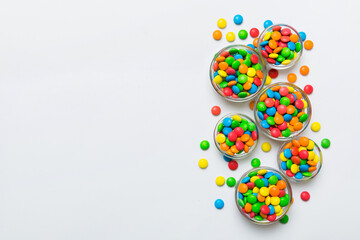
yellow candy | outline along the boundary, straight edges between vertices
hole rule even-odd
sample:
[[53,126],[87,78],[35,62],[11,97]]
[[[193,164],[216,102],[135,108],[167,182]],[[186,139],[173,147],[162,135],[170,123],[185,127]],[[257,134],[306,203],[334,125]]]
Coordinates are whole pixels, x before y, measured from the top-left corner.
[[294,58],[292,59],[296,59],[297,55],[296,51],[295,53],[294,51]]
[[308,160],[310,161],[314,160],[315,156],[315,152],[313,151],[309,151],[308,154]]
[[314,122],[313,124],[312,122],[311,129],[312,131],[317,132],[320,130],[321,126],[319,122]]
[[320,160],[318,155],[315,155],[314,160],[312,160],[316,163],[318,163]]
[[232,119],[237,121],[241,122],[242,119],[241,118],[239,115],[233,115]]
[[252,191],[254,192],[252,193],[259,193],[259,188],[258,187],[254,187]]
[[269,57],[275,59],[276,57],[277,59],[279,55],[275,53],[271,53],[270,55],[269,53]]
[[249,69],[248,67],[247,75],[250,77],[254,77],[256,74],[256,70],[255,69],[250,67]]
[[287,59],[282,62],[281,63],[281,64],[286,65],[287,65],[292,61],[288,59]]
[[267,32],[264,37],[264,41],[265,41],[269,40],[271,36],[271,32]]
[[223,144],[226,140],[226,138],[224,134],[218,134],[216,137],[216,141],[221,144],[222,142]]
[[276,216],[280,216],[283,212],[283,211],[282,207],[281,209],[277,214],[276,212]]
[[272,77],[268,76],[266,78],[265,85],[267,85],[271,84],[272,79],[270,78]]
[[289,86],[287,87],[290,93],[292,93],[296,90],[292,87]]
[[261,187],[260,190],[260,194],[265,197],[267,197],[269,194],[269,189],[266,187]]
[[218,70],[218,74],[222,77],[227,77],[228,76],[226,72],[222,70]]
[[299,166],[296,164],[292,164],[290,169],[293,174],[296,174],[299,170]]
[[283,161],[286,161],[289,160],[285,157],[283,151],[280,155],[280,159]]
[[309,140],[309,143],[307,147],[306,146],[307,150],[313,150],[315,146],[315,143],[311,140]]
[[298,148],[298,150],[299,152],[303,150],[307,150],[306,147],[301,146],[301,147]]
[[225,19],[222,18],[217,21],[217,26],[222,29],[226,27],[227,23]]
[[271,144],[267,142],[264,142],[261,147],[264,152],[269,152],[271,149]]
[[226,38],[229,42],[233,42],[235,39],[235,34],[233,32],[229,32],[226,34]]
[[304,104],[303,110],[304,109],[306,109],[308,105],[308,104],[303,98],[302,100]]
[[218,176],[215,181],[216,183],[216,185],[221,186],[223,186],[225,183],[225,178],[222,176]]
[[250,178],[250,182],[254,182],[253,183],[258,179],[260,178],[258,176],[254,176]]
[[220,75],[216,75],[218,76],[215,76],[214,81],[216,84],[220,84],[223,80],[223,79]]
[[248,78],[248,82],[253,83],[254,79],[255,78],[249,77]]
[[275,213],[279,213],[282,209],[280,205],[276,205],[278,206],[274,206],[275,212]]
[[280,201],[280,198],[278,197],[271,197],[270,201],[273,206],[276,207],[274,206],[279,205]]
[[268,195],[265,199],[265,203],[266,205],[270,205],[271,201],[271,197],[269,196]]
[[208,164],[208,161],[205,159],[200,159],[198,163],[199,167],[203,169],[207,168]]
[[258,171],[258,175],[265,175],[267,172],[267,170],[265,169],[261,169]]

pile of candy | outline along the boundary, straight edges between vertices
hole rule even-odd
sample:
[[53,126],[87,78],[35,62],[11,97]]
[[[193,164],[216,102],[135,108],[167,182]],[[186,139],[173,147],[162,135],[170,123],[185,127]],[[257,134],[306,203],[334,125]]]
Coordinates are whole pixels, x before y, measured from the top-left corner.
[[227,97],[236,98],[245,98],[255,93],[263,86],[264,76],[263,68],[256,53],[250,53],[244,49],[231,48],[231,49],[222,51],[216,55],[213,61],[211,78],[215,87],[215,84],[221,92]]
[[237,202],[244,214],[249,214],[249,217],[261,222],[267,220],[271,222],[275,221],[282,217],[285,214],[286,210],[290,205],[290,200],[289,191],[286,183],[278,173],[274,171],[265,169],[256,169],[251,172],[245,177],[241,179],[237,189]]
[[314,142],[306,137],[302,137],[298,140],[293,140],[285,144],[285,146],[283,147],[279,157],[281,161],[280,164],[281,169],[285,172],[288,177],[292,178],[305,180],[311,177],[317,173],[319,169],[320,160],[318,150],[317,150]]
[[245,118],[238,115],[234,115],[230,117],[226,117],[217,125],[216,130],[216,134],[215,141],[218,147],[224,154],[232,156],[238,156],[243,153],[248,153],[252,147],[256,146],[258,138],[258,131],[256,126],[253,122],[248,120]]
[[302,44],[298,34],[293,31],[289,28],[283,28],[280,26],[274,26],[267,32],[263,36],[263,33],[260,37],[259,42],[261,49],[259,49],[262,55],[268,63],[276,65],[286,65],[290,64],[292,60],[296,59],[297,55],[302,49]]
[[269,87],[260,97],[257,104],[257,111],[256,116],[260,119],[262,128],[268,130],[272,137],[276,138],[283,137],[290,137],[293,132],[301,131],[304,127],[304,123],[309,120],[309,115],[305,112],[308,104],[302,97],[302,93],[290,86],[286,86],[276,85],[278,86]]

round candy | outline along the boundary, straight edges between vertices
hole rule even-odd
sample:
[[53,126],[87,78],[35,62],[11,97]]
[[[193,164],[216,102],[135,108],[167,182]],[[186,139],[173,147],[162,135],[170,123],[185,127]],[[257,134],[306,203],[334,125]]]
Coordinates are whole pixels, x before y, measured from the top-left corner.
[[278,70],[274,69],[270,69],[268,75],[269,73],[269,76],[273,79],[277,77],[279,73]]
[[313,88],[312,85],[306,85],[304,88],[304,92],[308,94],[311,94],[313,92]]
[[307,191],[303,191],[300,196],[303,201],[308,201],[310,199],[310,195]]
[[239,38],[243,40],[247,38],[248,34],[249,33],[245,30],[243,29],[239,31],[238,34]]
[[200,159],[198,163],[199,167],[203,169],[207,168],[208,164],[208,161],[205,159]]
[[313,47],[313,42],[310,40],[306,40],[304,43],[304,48],[307,50],[311,50]]
[[287,80],[291,83],[292,83],[296,82],[297,78],[296,74],[292,73],[290,73],[289,75],[288,73]]
[[309,73],[309,67],[305,65],[300,68],[300,73],[304,76],[308,75]]
[[215,30],[213,33],[213,38],[216,40],[220,40],[222,37],[222,32],[219,30]]
[[211,110],[211,112],[214,116],[218,116],[221,112],[221,108],[218,106],[213,106]]
[[271,149],[271,144],[267,142],[264,142],[261,147],[264,152],[269,152]]
[[235,39],[235,34],[233,32],[229,32],[226,34],[226,38],[229,42],[233,42]]
[[311,129],[312,131],[317,132],[320,130],[321,126],[319,122],[314,122],[313,124],[312,122]]
[[265,85],[267,85],[271,84],[272,80],[270,76],[267,76],[266,78]]
[[202,142],[201,140],[200,146],[202,150],[207,150],[208,149],[210,145],[208,141],[207,140],[203,140]]
[[232,170],[236,170],[238,168],[238,164],[235,160],[231,160],[228,164],[229,169]]
[[280,220],[281,223],[286,224],[289,220],[289,219],[288,215],[284,215]]
[[329,139],[325,138],[323,140],[322,138],[321,145],[322,147],[326,149],[330,147],[331,143]]
[[265,29],[266,28],[270,26],[273,25],[273,22],[270,20],[266,20],[263,25]]
[[222,29],[226,27],[227,24],[225,19],[222,18],[217,21],[217,26]]
[[216,202],[214,204],[217,209],[222,209],[224,206],[224,201],[222,199],[218,199],[214,201]]
[[259,30],[256,28],[252,28],[250,31],[250,36],[254,38],[258,37],[259,33]]
[[222,176],[218,176],[215,181],[216,183],[216,185],[221,186],[223,186],[225,183],[225,178]]
[[306,39],[306,34],[305,33],[301,31],[300,33],[299,31],[299,34],[301,38],[302,41],[305,41]]
[[233,20],[236,25],[240,25],[243,21],[243,17],[241,15],[237,14],[238,15],[235,15]]
[[261,161],[257,158],[253,158],[255,159],[252,159],[251,163],[252,167],[256,168],[260,166],[261,165]]
[[236,185],[236,180],[234,179],[236,178],[230,177],[226,180],[226,184],[230,187],[232,187]]

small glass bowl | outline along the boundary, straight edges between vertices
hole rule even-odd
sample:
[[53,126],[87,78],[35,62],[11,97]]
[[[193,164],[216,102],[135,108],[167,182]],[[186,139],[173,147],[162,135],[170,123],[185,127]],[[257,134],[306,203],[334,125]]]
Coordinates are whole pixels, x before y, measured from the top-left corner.
[[[279,141],[285,141],[290,140],[300,135],[308,126],[310,122],[312,114],[312,109],[310,101],[306,93],[296,85],[290,83],[280,82],[281,83],[277,83],[270,85],[262,90],[255,101],[254,108],[254,117],[257,125],[265,135],[274,140]],[[308,118],[304,123],[303,121],[303,126],[301,130],[292,132],[290,136],[289,137],[285,137],[281,136],[277,138],[272,136],[270,130],[266,128],[264,128],[261,124],[261,120],[258,115],[259,110],[258,112],[257,106],[260,101],[260,98],[265,94],[268,89],[271,89],[278,86],[283,87],[283,86],[292,88],[296,91],[300,92],[302,96],[302,99],[306,101],[308,106],[304,109],[303,109],[306,114],[308,114]]]
[[287,28],[291,30],[292,32],[290,33],[297,35],[298,39],[298,41],[297,42],[301,44],[301,48],[299,52],[294,51],[296,54],[296,58],[292,59],[290,63],[285,65],[284,64],[280,64],[278,65],[270,63],[265,59],[264,60],[270,67],[271,68],[278,69],[278,70],[291,68],[293,66],[297,64],[297,63],[300,59],[302,55],[303,49],[303,43],[299,33],[298,33],[296,29],[286,24],[275,24],[266,28],[260,35],[258,41],[258,46],[257,50],[259,54],[262,58],[266,57],[260,52],[265,49],[259,46],[264,42],[264,39],[265,35],[269,32],[273,32],[273,27],[281,26],[281,29]]
[[[218,150],[225,156],[231,159],[242,159],[250,155],[256,148],[258,144],[259,138],[259,134],[258,129],[254,121],[249,117],[243,114],[237,113],[231,113],[222,117],[217,123],[214,130],[214,142]],[[255,131],[256,133],[256,140],[254,140],[254,144],[250,147],[248,152],[242,151],[233,155],[228,154],[226,151],[221,149],[220,145],[217,141],[216,139],[218,134],[219,134],[218,129],[220,124],[222,124],[224,119],[226,118],[230,118],[233,120],[233,115],[237,115],[241,117],[241,119],[245,119],[249,122],[253,123],[255,126],[255,130],[253,130],[253,132]],[[250,134],[250,138],[252,138],[251,136]]]
[[[287,169],[286,164],[287,163],[286,158],[283,154],[283,156],[280,155],[284,152],[284,150],[292,147],[292,141],[285,142],[280,148],[278,152],[278,158],[277,160],[280,171],[289,179],[294,182],[305,182],[312,179],[316,176],[318,175],[322,166],[323,159],[321,150],[314,140],[310,139],[308,140],[314,143],[313,151],[315,154],[315,158],[319,158],[317,164],[312,167],[316,167],[316,170],[311,172],[307,171],[303,172],[307,172],[308,176],[304,176],[301,178],[297,178],[291,174],[291,171]],[[306,164],[305,169],[311,167],[309,164]],[[287,160],[291,162],[292,163],[290,159]],[[285,163],[283,167],[282,163]],[[303,171],[299,171],[300,173]],[[298,140],[301,138],[297,139]]]
[[[225,99],[232,102],[245,102],[250,100],[256,97],[256,96],[261,90],[264,86],[266,80],[267,74],[266,64],[265,63],[263,59],[254,49],[244,45],[231,45],[222,49],[218,52],[215,55],[211,63],[210,68],[209,75],[210,73],[210,81],[212,85],[218,94],[219,94]],[[232,96],[226,96],[224,93],[222,88],[216,83],[214,81],[215,76],[214,65],[215,64],[217,63],[216,58],[218,58],[223,52],[228,51],[233,48],[235,48],[239,50],[241,49],[245,50],[249,53],[254,54],[258,59],[258,64],[260,64],[262,73],[263,73],[263,77],[261,80],[261,85],[259,85],[255,93],[252,94],[242,98],[241,97],[235,98]]]
[[[251,169],[244,173],[238,181],[235,188],[235,199],[236,205],[241,214],[247,219],[253,223],[260,225],[267,225],[272,224],[278,221],[288,212],[293,201],[292,189],[290,183],[284,175],[280,172],[270,167],[264,166],[260,167]],[[282,178],[278,180],[283,180],[286,184],[286,186],[284,190],[287,195],[288,193],[289,200],[288,204],[286,206],[282,207],[282,212],[273,220],[275,221],[269,221],[266,217],[262,220],[260,220],[250,217],[250,213],[245,212],[244,208],[240,206],[239,199],[241,199],[241,195],[243,197],[242,202],[245,197],[245,196],[240,193],[239,190],[239,185],[243,182],[241,182],[244,178],[248,177],[249,174],[256,171],[263,170],[263,169],[267,170],[267,172],[271,171],[272,172],[278,176]],[[252,194],[251,192],[248,196]],[[261,193],[256,193],[259,194]]]

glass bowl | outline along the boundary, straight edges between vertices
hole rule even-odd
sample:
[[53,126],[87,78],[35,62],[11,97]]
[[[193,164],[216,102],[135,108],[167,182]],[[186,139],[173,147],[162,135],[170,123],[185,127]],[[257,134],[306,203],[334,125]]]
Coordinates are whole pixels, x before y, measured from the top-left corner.
[[[263,225],[268,225],[276,222],[282,218],[288,211],[293,201],[292,190],[290,183],[282,173],[270,167],[262,167],[251,169],[244,173],[237,183],[235,190],[235,198],[236,204],[241,214],[250,221],[256,224]],[[264,176],[260,180],[259,176]]]
[[[258,41],[258,46],[257,51],[270,67],[278,70],[285,69],[289,68],[295,65],[300,59],[302,55],[303,49],[303,43],[300,35],[295,28],[285,24],[275,24],[266,28],[260,35]],[[281,35],[277,29],[273,30],[275,28],[281,28],[280,32],[285,30],[290,33],[290,35],[286,35],[283,42],[282,40],[277,38]],[[291,51],[284,51],[281,49],[286,47]],[[277,54],[270,58],[270,53]],[[285,60],[289,60],[291,61],[279,62]],[[268,45],[270,40],[270,46]],[[284,46],[279,46],[281,44]],[[288,57],[288,52],[290,54]]]
[[243,114],[237,113],[230,113],[221,118],[217,123],[214,130],[214,142],[218,150],[225,156],[232,159],[242,159],[250,155],[254,151],[257,146],[259,138],[258,139],[259,134],[258,129],[254,121],[249,117]]
[[[323,159],[321,150],[317,144],[312,140],[305,137],[296,139],[284,143],[280,148],[278,152],[278,163],[280,171],[284,173],[291,181],[298,182],[304,182],[313,179],[319,173],[322,166]],[[300,153],[305,149],[308,153],[302,154]],[[291,166],[294,165],[294,167]]]
[[[245,102],[254,98],[264,86],[267,75],[266,65],[263,59],[254,49],[244,45],[231,45],[222,49],[215,54],[210,66],[210,81],[216,92],[228,101],[237,102]],[[225,71],[220,69],[224,69],[228,67]]]
[[[296,137],[302,133],[308,126],[311,119],[312,113],[312,109],[310,101],[306,93],[301,89],[295,85],[290,83],[281,82],[270,85],[262,90],[258,96],[255,102],[254,109],[254,116],[256,123],[264,134],[270,138],[274,140],[281,141],[285,141],[290,140]],[[264,104],[260,102],[266,102],[267,95],[269,90],[274,92],[281,87],[287,87],[289,90],[289,94],[286,95],[286,99],[282,100],[283,97],[281,95],[275,95],[277,97],[274,103],[273,107],[266,107],[266,111],[259,111],[259,102],[263,108]],[[293,100],[295,95],[297,100],[299,95],[303,101],[303,107],[301,111],[297,108],[290,108],[287,104],[284,111],[284,104],[287,103],[287,99],[293,98]],[[277,104],[282,105],[281,110],[286,112],[280,116],[284,119],[283,124],[277,124],[276,120],[280,118],[279,123],[280,123],[281,117],[278,117],[278,113],[274,114],[276,115],[270,115],[270,113],[273,114],[274,108],[277,112],[279,110]],[[264,113],[269,113],[269,115],[274,116],[272,119],[267,119],[267,114]],[[306,120],[304,119],[307,117],[301,117],[302,112],[308,115]],[[272,120],[275,120],[275,125],[270,125],[270,123],[274,123]],[[296,116],[294,115],[297,110],[298,114]],[[278,129],[280,130],[270,130],[274,128]],[[287,126],[284,126],[285,122],[287,122]],[[280,100],[278,103],[277,101],[280,96]],[[276,137],[279,133],[280,131],[280,136]],[[294,113],[291,112],[295,109]],[[271,102],[270,104],[267,106],[271,106]],[[286,121],[287,118],[290,121]],[[295,92],[298,96],[294,94]],[[274,100],[276,98],[271,98]]]

